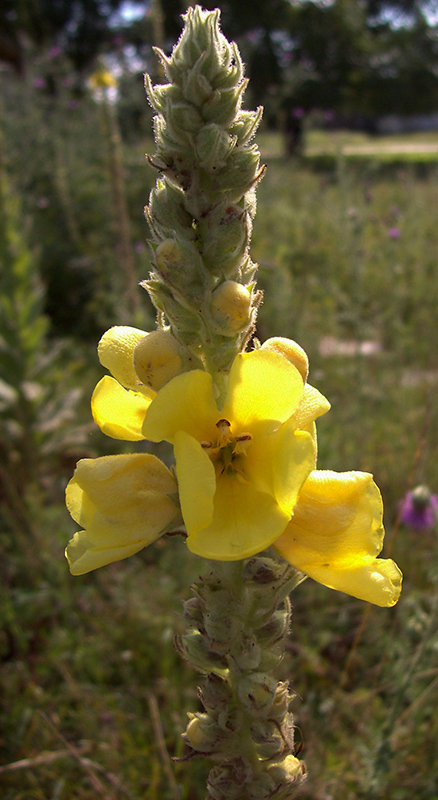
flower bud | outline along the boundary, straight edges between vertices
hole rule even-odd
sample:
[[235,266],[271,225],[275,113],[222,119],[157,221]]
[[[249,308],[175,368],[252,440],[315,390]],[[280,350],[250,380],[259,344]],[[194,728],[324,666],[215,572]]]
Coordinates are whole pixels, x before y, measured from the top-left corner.
[[276,783],[280,783],[289,784],[304,777],[306,773],[305,763],[301,761],[292,755],[288,755],[283,761],[270,765],[268,768],[269,773]]
[[223,335],[233,335],[244,328],[250,322],[251,304],[251,295],[246,287],[234,281],[225,281],[212,293],[211,312],[214,321]]
[[169,332],[158,330],[150,333],[143,337],[135,346],[133,357],[134,369],[140,381],[154,390],[158,391],[173,378],[184,371],[183,361],[180,354],[180,346],[177,341]]
[[170,238],[164,240],[157,248],[155,254],[155,263],[157,271],[170,286],[184,286],[186,290],[191,290],[195,293],[200,291],[200,276],[203,270],[203,262],[195,245],[188,241],[178,240]]
[[148,335],[146,332],[129,326],[114,326],[104,333],[98,344],[98,356],[102,365],[110,371],[114,378],[126,388],[138,389],[139,379],[134,369],[133,358],[134,349],[138,342]]
[[199,696],[205,709],[213,715],[217,715],[225,707],[232,701],[232,691],[228,682],[214,673],[210,673],[207,678],[205,683],[199,691]]
[[277,353],[285,358],[297,368],[301,375],[304,382],[306,382],[309,369],[309,363],[308,358],[304,350],[294,341],[284,337],[274,337],[269,339],[262,345],[261,349],[269,350]]
[[261,649],[253,633],[249,632],[242,632],[239,640],[235,642],[231,651],[231,654],[235,662],[240,670],[253,670],[258,668],[260,664],[261,654]]
[[281,757],[284,746],[284,742],[281,734],[278,728],[272,724],[272,720],[258,719],[251,725],[251,735],[253,740],[257,746],[257,751],[259,758],[266,759],[272,759]]
[[214,653],[209,649],[208,645],[203,636],[199,631],[194,630],[190,630],[179,639],[179,646],[182,651],[187,657],[194,667],[202,671],[210,672],[214,669],[227,669],[228,666],[226,658]]
[[221,736],[218,728],[214,721],[206,714],[200,713],[195,715],[189,714],[191,718],[186,730],[184,737],[191,747],[199,752],[207,753],[212,751],[217,744]]
[[243,792],[252,782],[254,776],[251,766],[241,758],[237,757],[213,768],[210,772],[207,781],[207,785],[209,793],[208,797],[214,800],[239,800],[244,796]]
[[246,797],[250,800],[269,800],[269,798],[275,797],[275,784],[274,782],[268,773],[263,773],[257,776],[257,780],[246,787]]
[[255,672],[241,679],[238,687],[238,691],[241,702],[250,712],[255,713],[259,710],[264,710],[272,705],[275,699],[276,687],[276,681],[270,676],[263,673]]
[[227,157],[234,144],[235,139],[229,136],[226,130],[212,122],[202,127],[197,136],[196,141],[196,151],[199,161],[200,167],[208,172],[212,172],[225,166]]

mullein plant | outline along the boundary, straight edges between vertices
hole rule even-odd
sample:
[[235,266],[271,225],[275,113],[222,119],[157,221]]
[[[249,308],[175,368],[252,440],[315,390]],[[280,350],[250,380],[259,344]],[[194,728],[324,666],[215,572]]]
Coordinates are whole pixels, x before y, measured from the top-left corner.
[[66,493],[68,509],[80,528],[65,550],[73,575],[79,575],[134,554],[164,534],[182,533],[190,552],[207,559],[205,574],[192,586],[193,596],[183,604],[188,627],[177,643],[182,654],[205,678],[199,695],[205,711],[191,714],[185,734],[188,758],[201,754],[214,762],[208,778],[208,798],[249,800],[292,797],[306,770],[295,756],[290,687],[273,676],[283,655],[290,619],[289,593],[306,575],[331,588],[381,606],[394,606],[401,591],[401,573],[393,561],[377,558],[383,545],[382,496],[369,473],[316,471],[316,418],[330,409],[328,401],[308,381],[308,358],[300,346],[287,338],[270,338],[262,344],[253,337],[259,298],[249,248],[255,205],[255,188],[264,171],[253,138],[263,113],[241,110],[246,82],[238,49],[224,38],[219,27],[219,11],[187,10],[184,30],[170,57],[157,50],[168,84],[154,86],[146,75],[146,92],[154,111],[155,155],[147,159],[158,175],[145,212],[151,232],[151,273],[143,284],[157,309],[157,330],[147,331],[116,325],[104,334],[97,349],[101,364],[111,373],[100,380],[92,396],[92,414],[101,431],[115,439],[171,443],[175,462],[170,468],[149,452],[80,460]]

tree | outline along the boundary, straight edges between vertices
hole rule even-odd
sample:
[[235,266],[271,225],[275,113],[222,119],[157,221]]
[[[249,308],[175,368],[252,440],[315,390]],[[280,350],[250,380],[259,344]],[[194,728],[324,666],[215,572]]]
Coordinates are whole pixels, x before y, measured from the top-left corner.
[[[23,39],[29,40],[38,50],[43,51],[56,46],[61,47],[63,52],[70,60],[76,70],[81,71],[114,39],[115,34],[109,24],[112,14],[122,5],[122,0],[37,0],[22,0],[18,3],[14,0],[2,0],[5,21],[4,29],[0,38],[0,59],[6,59],[21,69],[23,61]],[[8,51],[14,56],[8,57]]]

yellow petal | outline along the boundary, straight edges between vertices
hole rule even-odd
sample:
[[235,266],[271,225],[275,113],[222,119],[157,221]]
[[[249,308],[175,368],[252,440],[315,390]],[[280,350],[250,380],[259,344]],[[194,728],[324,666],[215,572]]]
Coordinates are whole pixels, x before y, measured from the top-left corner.
[[304,388],[304,392],[299,405],[293,415],[293,419],[297,428],[311,432],[313,431],[312,423],[320,416],[326,413],[330,408],[330,403],[316,388],[306,383]]
[[257,491],[253,485],[242,481],[235,475],[229,477],[224,474],[217,480],[217,488],[214,500],[214,513],[212,522],[208,527],[188,535],[187,544],[192,552],[206,558],[227,561],[243,559],[261,551],[270,546],[284,528],[289,517],[279,507],[270,495]]
[[310,433],[295,430],[295,423],[290,419],[276,431],[266,437],[256,439],[248,449],[246,458],[243,464],[243,474],[261,491],[271,494],[280,506],[290,517],[302,487],[315,465],[315,444]]
[[143,437],[156,442],[164,440],[172,442],[177,431],[184,431],[199,441],[209,441],[218,434],[215,424],[220,417],[214,400],[211,375],[200,370],[192,370],[176,377],[164,386],[158,393],[150,405],[143,424]]
[[94,420],[103,432],[112,438],[130,441],[138,441],[143,439],[142,428],[143,420],[152,400],[143,394],[124,389],[119,382],[109,376],[105,376],[97,385],[93,393],[91,401],[91,407]]
[[66,504],[73,518],[86,529],[75,535],[69,544],[66,552],[73,574],[81,574],[94,568],[134,553],[154,541],[178,515],[178,510],[168,495],[177,495],[177,485],[170,472],[160,460],[150,454],[133,454],[81,460],[78,464],[75,473],[66,490]]
[[115,379],[125,387],[133,389],[137,389],[140,381],[134,369],[133,359],[133,355],[136,344],[148,334],[140,329],[127,326],[114,326],[104,333],[98,345],[98,355],[102,366],[109,370]]
[[390,559],[374,558],[365,563],[346,569],[313,568],[306,570],[306,574],[314,580],[328,587],[381,607],[393,607],[397,602],[401,593],[402,583],[402,573],[394,561]]
[[382,503],[380,493],[370,474],[358,472],[336,473],[328,471],[314,471],[303,486],[291,521],[274,545],[281,555],[300,570],[323,584],[376,604],[386,606],[392,605],[397,601],[401,587],[401,574],[393,562],[376,559],[383,546]]
[[188,532],[195,532],[208,526],[211,522],[213,515],[213,499],[216,489],[216,481],[214,467],[209,457],[202,448],[199,442],[183,431],[179,431],[175,436],[174,449],[182,515]]
[[303,383],[301,375],[293,365],[277,353],[267,350],[259,350],[238,354],[234,361],[229,375],[227,393],[221,415],[232,422],[233,435],[248,431],[255,435],[263,435],[277,427],[291,416],[298,406],[303,393]]
[[85,574],[93,570],[117,561],[122,560],[138,552],[142,549],[149,543],[142,540],[129,545],[123,545],[119,547],[108,547],[98,548],[93,546],[87,537],[85,531],[80,531],[74,534],[67,547],[65,552],[69,565],[71,574],[76,576]]

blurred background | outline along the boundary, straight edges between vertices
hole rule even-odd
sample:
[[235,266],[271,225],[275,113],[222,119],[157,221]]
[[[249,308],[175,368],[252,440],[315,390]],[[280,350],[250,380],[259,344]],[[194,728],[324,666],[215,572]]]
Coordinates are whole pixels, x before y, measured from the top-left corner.
[[[148,232],[142,211],[156,178],[144,157],[155,152],[142,74],[163,82],[152,46],[170,51],[182,28],[183,0],[38,0],[2,0],[0,30],[0,785],[4,800],[203,800],[207,764],[171,762],[182,754],[186,712],[199,710],[195,675],[179,658],[171,640],[183,627],[181,601],[205,565],[174,538],[163,539],[131,559],[80,578],[70,577],[62,551],[76,528],[65,510],[62,493],[78,459],[127,451],[124,444],[104,437],[91,420],[89,398],[102,372],[96,353],[97,340],[109,326],[126,323],[148,330],[154,326],[154,311],[138,282],[148,276]],[[319,468],[373,471],[385,502],[386,556],[393,556],[405,574],[403,597],[394,609],[377,609],[306,580],[294,593],[291,641],[279,675],[295,687],[296,738],[311,775],[298,796],[312,800],[430,800],[438,798],[437,720],[438,684],[438,565],[436,512],[438,487],[438,351],[438,10],[435,0],[225,0],[203,6],[221,8],[223,33],[239,45],[250,81],[244,105],[266,108],[258,140],[267,172],[260,185],[251,257],[259,263],[259,286],[266,292],[257,327],[260,340],[277,334],[297,339],[310,356],[310,380],[331,400],[333,410],[319,421]]]

